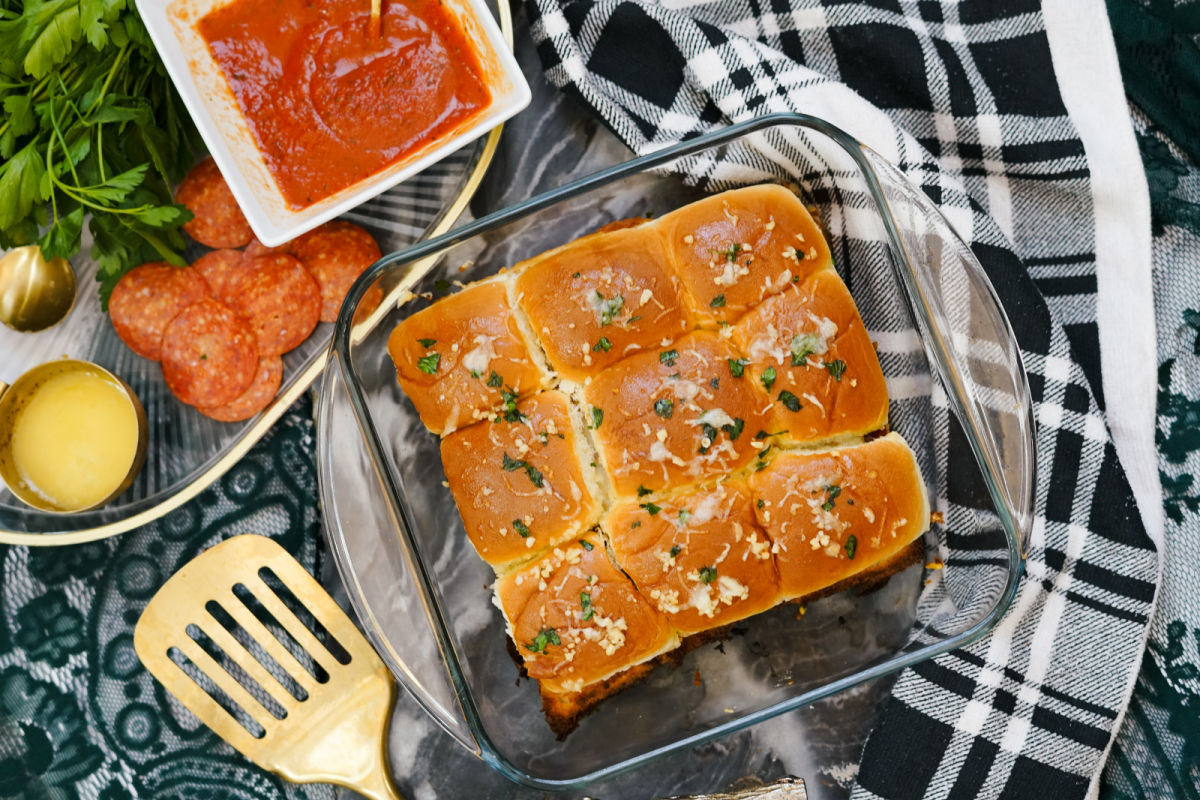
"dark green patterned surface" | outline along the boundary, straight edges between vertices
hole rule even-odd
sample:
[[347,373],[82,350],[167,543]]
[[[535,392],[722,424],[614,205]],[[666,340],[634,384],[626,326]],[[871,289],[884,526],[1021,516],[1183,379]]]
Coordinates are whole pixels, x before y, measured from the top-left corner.
[[272,536],[312,571],[317,566],[319,538],[311,406],[307,399],[299,402],[247,456],[208,491],[160,521],[107,541],[73,547],[35,549],[0,546],[0,798],[35,800],[158,798],[165,800],[272,800],[286,798],[328,799],[334,795],[330,786],[293,787],[251,766],[170,699],[142,667],[132,648],[132,630],[145,604],[165,579],[200,551],[229,536],[250,532]]

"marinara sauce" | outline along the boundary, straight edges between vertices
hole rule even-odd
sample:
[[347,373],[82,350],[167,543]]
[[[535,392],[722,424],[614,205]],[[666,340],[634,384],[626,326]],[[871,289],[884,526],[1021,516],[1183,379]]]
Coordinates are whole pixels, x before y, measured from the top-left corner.
[[386,168],[432,140],[466,122],[491,101],[478,60],[453,15],[437,0],[391,0],[383,3],[382,35],[368,37],[369,3],[364,0],[234,0],[202,17],[197,27],[224,74],[285,200],[294,208],[306,207]]

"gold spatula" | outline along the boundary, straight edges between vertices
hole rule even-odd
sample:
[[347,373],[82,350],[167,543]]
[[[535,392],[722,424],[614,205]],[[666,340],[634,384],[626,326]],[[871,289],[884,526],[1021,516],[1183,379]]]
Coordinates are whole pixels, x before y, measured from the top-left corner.
[[186,707],[228,743],[259,766],[293,782],[326,782],[344,786],[375,800],[401,800],[386,772],[386,726],[393,698],[393,682],[387,669],[356,627],[319,584],[279,545],[263,536],[243,535],[224,541],[194,558],[164,584],[146,607],[134,631],[135,651],[150,673]]

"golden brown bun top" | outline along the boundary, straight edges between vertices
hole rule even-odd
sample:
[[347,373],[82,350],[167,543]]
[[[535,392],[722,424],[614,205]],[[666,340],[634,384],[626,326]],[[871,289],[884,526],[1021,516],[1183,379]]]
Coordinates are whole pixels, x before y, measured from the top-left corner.
[[516,266],[515,299],[527,315],[552,367],[565,378],[579,382],[632,353],[658,346],[663,339],[674,339],[692,327],[682,305],[676,279],[668,270],[660,238],[652,225],[645,225],[587,236]]
[[750,484],[759,521],[778,548],[776,556],[785,597],[801,596],[886,560],[909,544],[929,527],[929,505],[919,468],[909,447],[899,435],[892,433],[867,443],[811,453],[780,452],[765,470],[750,475]]
[[469,537],[483,559],[502,572],[510,563],[529,559],[544,548],[578,536],[594,523],[600,508],[583,473],[586,468],[578,455],[576,432],[569,416],[567,397],[551,390],[526,398],[492,422],[486,421],[455,431],[442,441],[443,467]]
[[389,337],[388,350],[397,369],[399,383],[429,429],[440,435],[483,418],[487,412],[502,405],[504,393],[526,394],[542,385],[544,377],[530,359],[530,354],[509,308],[504,280],[491,280],[468,287],[410,316],[397,325]]
[[666,347],[632,356],[597,376],[585,390],[586,402],[603,412],[603,423],[593,432],[618,495],[635,496],[639,486],[652,490],[698,482],[731,472],[749,462],[757,453],[752,441],[754,434],[768,425],[766,398],[746,375],[735,379],[729,363],[740,355],[716,334],[696,331]]
[[802,280],[815,271],[830,267],[829,250],[817,225],[802,203],[792,192],[778,185],[761,185],[727,191],[704,199],[667,214],[657,223],[672,255],[674,267],[702,324],[712,326],[721,321],[735,322],[747,309],[787,287],[797,275]]
[[864,434],[886,427],[888,404],[887,386],[874,348],[848,290],[837,274],[830,270],[814,273],[806,280],[763,302],[733,326],[733,340],[749,361],[746,373],[764,387],[769,384],[774,416],[772,432],[787,430],[786,441],[804,443],[843,436]]
[[769,540],[757,523],[748,489],[742,481],[730,481],[707,489],[677,494],[658,500],[629,501],[614,508],[603,522],[617,560],[642,591],[684,636],[741,619],[769,608],[779,602],[779,582]]
[[673,647],[679,642],[667,622],[636,590],[630,580],[610,562],[602,535],[592,534],[579,541],[572,541],[496,581],[497,601],[509,624],[511,635],[525,661],[528,674],[541,682],[543,689],[554,693],[571,692]]

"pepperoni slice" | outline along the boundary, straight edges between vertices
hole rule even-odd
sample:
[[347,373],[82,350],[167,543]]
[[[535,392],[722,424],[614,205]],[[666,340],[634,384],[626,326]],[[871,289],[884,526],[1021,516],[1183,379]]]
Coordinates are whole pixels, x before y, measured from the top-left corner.
[[344,221],[334,221],[321,226],[290,243],[290,250],[319,283],[321,295],[320,321],[334,322],[341,304],[354,280],[381,256],[380,249],[370,233],[358,226]]
[[210,157],[194,166],[176,190],[176,201],[189,209],[195,217],[182,227],[196,241],[213,248],[231,248],[245,246],[253,237],[252,231],[227,184],[215,163]]
[[258,370],[258,348],[249,326],[232,310],[216,300],[206,299],[191,305],[179,313],[164,330],[162,342],[162,369],[167,386],[178,399],[187,404],[205,407],[222,406],[235,400],[250,387]]
[[321,293],[316,281],[301,265],[299,261],[289,255],[280,253],[252,259],[240,266],[234,285],[229,305],[245,317],[254,333],[261,356],[282,354],[301,344],[316,327],[321,309]]
[[242,252],[234,249],[218,249],[210,252],[202,256],[193,263],[192,267],[204,280],[213,296],[226,305],[233,305],[232,299],[235,295],[235,284],[243,271],[245,259]]
[[275,397],[281,384],[283,368],[281,357],[276,356],[259,358],[257,372],[249,389],[244,392],[231,402],[221,406],[209,407],[198,407],[199,412],[217,421],[234,422],[248,419],[266,408]]
[[153,262],[136,267],[122,277],[112,291],[109,302],[109,316],[114,329],[123,342],[138,355],[151,360],[160,360],[164,329],[185,308],[210,296],[207,286],[195,270],[174,267],[164,262]]

